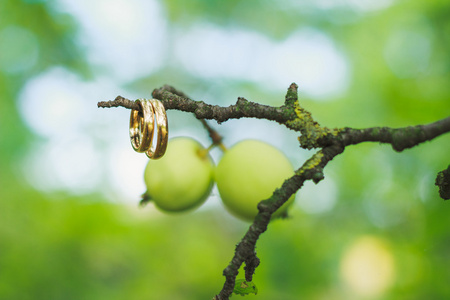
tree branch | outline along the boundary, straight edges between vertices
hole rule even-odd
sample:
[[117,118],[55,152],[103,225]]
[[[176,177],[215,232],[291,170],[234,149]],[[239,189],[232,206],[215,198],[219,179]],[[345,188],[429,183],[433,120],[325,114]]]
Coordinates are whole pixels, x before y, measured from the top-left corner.
[[450,116],[441,120],[425,125],[410,126],[401,128],[377,127],[362,129],[358,129],[346,128],[340,133],[345,145],[351,145],[369,141],[374,142],[386,143],[391,144],[394,150],[400,152],[404,150],[415,146],[426,141],[429,141],[442,134],[450,131]]
[[98,108],[102,108],[121,107],[119,106],[130,109],[134,109],[138,111],[142,111],[141,110],[140,106],[135,103],[135,101],[132,101],[123,97],[119,95],[112,101],[101,101],[97,103]]
[[[254,221],[240,242],[236,245],[235,253],[230,263],[223,272],[226,280],[222,289],[215,299],[222,300],[229,299],[234,287],[236,277],[239,269],[243,262],[246,262],[245,273],[246,280],[251,281],[254,270],[254,261],[260,262],[255,252],[256,243],[262,233],[266,231],[272,215],[280,207],[294,194],[300,189],[306,180],[314,180],[316,183],[323,178],[323,169],[329,161],[342,152],[344,148],[337,144],[332,146],[324,148],[316,153],[299,168],[291,178],[287,179],[279,189],[275,190],[270,198],[262,201],[258,205],[258,213]],[[250,261],[250,265],[246,264]]]
[[[202,101],[197,101],[189,99],[185,94],[170,86],[166,85],[152,92],[152,96],[162,102],[166,110],[173,109],[193,113],[199,119],[215,119],[219,124],[230,119],[249,118],[257,118],[275,121],[289,129],[297,131],[301,133],[299,140],[302,147],[308,149],[323,147],[332,144],[332,136],[334,136],[342,129],[329,129],[326,127],[322,127],[312,118],[310,113],[301,107],[298,100],[297,92],[298,86],[294,82],[289,88],[285,98],[285,105],[278,107],[274,107],[260,104],[246,100],[245,98],[239,97],[236,104],[225,107],[207,104]],[[132,101],[118,95],[115,100],[98,102],[98,107],[107,108],[120,106],[131,109],[140,109]]]
[[276,121],[281,124],[284,124],[291,116],[284,113],[282,108],[278,107],[273,107],[248,101],[245,98],[239,97],[236,104],[225,107],[207,104],[202,101],[196,101],[170,92],[173,88],[169,86],[165,86],[159,89],[155,89],[152,93],[153,97],[162,101],[166,109],[174,109],[193,113],[199,119],[213,119],[220,123],[224,122],[230,119],[237,119],[245,117],[250,118],[258,118]]
[[[288,89],[283,106],[274,107],[251,102],[243,98],[238,98],[236,104],[225,107],[206,104],[205,102],[192,100],[182,92],[170,86],[166,85],[153,91],[153,97],[160,100],[167,110],[172,109],[193,113],[199,119],[213,119],[220,123],[230,119],[249,118],[257,118],[275,121],[292,130],[300,132],[299,140],[301,147],[308,149],[321,148],[296,171],[295,175],[285,181],[280,189],[275,190],[271,197],[258,203],[258,213],[242,240],[237,244],[233,258],[223,272],[226,279],[222,290],[213,298],[220,300],[228,299],[233,292],[236,276],[241,265],[245,262],[245,279],[251,281],[255,270],[260,263],[255,250],[257,241],[262,233],[266,231],[272,215],[277,210],[294,194],[300,189],[306,180],[313,180],[316,184],[324,178],[323,169],[333,158],[343,152],[346,146],[358,144],[364,142],[377,142],[391,144],[395,151],[402,151],[434,138],[450,131],[450,116],[439,121],[425,125],[412,126],[401,128],[377,127],[363,129],[343,128],[330,129],[322,126],[313,119],[310,113],[300,106],[297,93],[298,86],[293,82]],[[139,109],[134,102],[118,95],[114,101],[99,102],[97,107],[115,107],[120,106],[132,109]],[[448,192],[448,177],[444,178],[444,189]],[[443,171],[442,177],[449,175]],[[206,128],[210,127],[203,121]]]

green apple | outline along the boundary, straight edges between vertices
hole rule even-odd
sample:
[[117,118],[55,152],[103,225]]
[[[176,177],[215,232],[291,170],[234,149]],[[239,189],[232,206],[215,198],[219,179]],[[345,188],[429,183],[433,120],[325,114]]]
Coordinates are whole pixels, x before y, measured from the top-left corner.
[[[245,140],[238,143],[224,153],[216,169],[215,178],[221,199],[227,209],[233,214],[245,220],[253,220],[258,212],[257,205],[260,201],[267,199],[272,195],[275,189],[280,188],[284,181],[294,175],[294,170],[292,165],[284,154],[274,147],[264,142],[253,140]],[[295,194],[282,207],[273,214],[272,218],[281,216],[285,214],[289,205],[295,200]]]
[[147,189],[147,193],[150,198],[159,209],[163,211],[174,212],[189,210],[199,206],[208,198],[213,186],[214,168],[214,164],[206,149],[204,149],[200,143],[191,138],[185,137],[179,137],[170,140],[165,155],[161,158],[157,160],[150,160],[145,168],[144,178]]

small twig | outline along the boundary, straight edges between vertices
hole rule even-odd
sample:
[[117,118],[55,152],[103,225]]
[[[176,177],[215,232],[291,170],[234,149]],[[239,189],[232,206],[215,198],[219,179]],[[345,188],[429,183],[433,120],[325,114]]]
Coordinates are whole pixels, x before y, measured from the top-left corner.
[[203,119],[200,119],[201,122],[205,129],[207,130],[210,137],[213,143],[213,145],[219,145],[222,143],[223,137],[214,129]]
[[259,266],[260,262],[260,259],[257,257],[256,252],[255,250],[252,255],[248,257],[247,258],[245,261],[245,268],[244,266],[245,274],[245,280],[247,281],[251,281],[253,280],[253,276],[255,272],[255,269]]
[[140,106],[133,101],[125,98],[121,96],[117,96],[114,101],[102,101],[98,102],[97,106],[103,108],[120,107],[118,106],[124,107],[130,109],[134,109],[140,111]]
[[152,201],[152,199],[148,193],[147,192],[141,195],[141,199],[139,203],[139,206],[142,207],[146,206],[148,203]]

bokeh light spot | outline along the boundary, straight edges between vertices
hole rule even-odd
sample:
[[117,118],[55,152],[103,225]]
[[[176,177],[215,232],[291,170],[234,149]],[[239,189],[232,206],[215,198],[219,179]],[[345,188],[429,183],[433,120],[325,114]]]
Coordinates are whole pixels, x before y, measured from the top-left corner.
[[30,128],[43,137],[47,137],[67,135],[71,132],[75,131],[79,124],[86,116],[84,115],[85,109],[83,105],[83,99],[77,89],[80,87],[80,79],[74,74],[63,68],[55,67],[29,80],[24,87],[19,96],[19,101],[20,111],[24,119]]
[[167,50],[167,32],[165,14],[158,1],[120,0],[79,1],[59,0],[59,11],[69,13],[74,16],[80,25],[80,33],[77,37],[79,43],[85,47],[89,62],[95,66],[101,67],[109,77],[114,76],[120,80],[128,82],[152,73],[162,66]]
[[317,30],[309,28],[298,30],[285,40],[281,42],[275,42],[255,32],[240,30],[225,30],[206,24],[202,24],[182,33],[175,43],[175,53],[183,66],[194,75],[208,80],[227,79],[250,81],[259,84],[263,89],[282,90],[286,89],[286,82],[298,82],[301,91],[317,100],[328,100],[344,92],[348,87],[350,79],[350,72],[348,64],[345,58],[327,35]]
[[30,153],[24,160],[23,167],[23,172],[29,183],[39,189],[47,191],[52,191],[67,190],[74,194],[82,194],[91,192],[96,189],[101,177],[101,172],[99,154],[95,149],[94,145],[90,138],[81,135],[68,138],[55,139],[45,144],[35,146]]
[[311,28],[307,28],[298,31],[293,34],[286,40],[278,46],[274,54],[270,59],[273,63],[270,81],[276,83],[280,87],[286,85],[286,82],[298,82],[300,90],[316,100],[329,100],[345,91],[348,87],[350,79],[350,70],[345,58],[327,35],[317,30]]
[[383,293],[393,284],[395,277],[395,263],[394,258],[385,242],[376,237],[368,236],[364,236],[357,239],[345,252],[341,259],[340,268],[341,277],[351,290],[360,296],[367,297],[374,297],[379,296]]
[[108,158],[108,171],[110,184],[108,188],[113,188],[114,200],[121,202],[127,201],[131,202],[138,203],[141,197],[140,197],[146,190],[143,175],[148,159],[145,155],[136,153],[137,152],[132,151],[131,146],[127,144],[126,147],[118,147],[112,150]]

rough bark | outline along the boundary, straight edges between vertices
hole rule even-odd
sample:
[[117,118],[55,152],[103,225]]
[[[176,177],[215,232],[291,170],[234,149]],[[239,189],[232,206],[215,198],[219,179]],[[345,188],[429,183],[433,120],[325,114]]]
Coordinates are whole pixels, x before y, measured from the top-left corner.
[[[302,108],[298,99],[297,86],[294,82],[289,87],[285,97],[284,105],[279,107],[273,107],[252,102],[240,97],[234,105],[224,107],[190,99],[186,94],[170,86],[166,85],[153,91],[152,96],[162,102],[167,110],[172,109],[193,113],[199,120],[210,119],[221,123],[230,119],[249,118],[255,118],[271,120],[300,133],[299,140],[301,147],[307,149],[319,148],[319,150],[298,169],[293,176],[285,181],[280,189],[275,190],[270,198],[262,200],[258,205],[258,213],[245,235],[237,245],[233,257],[228,266],[222,271],[226,279],[221,292],[213,298],[220,300],[229,299],[233,291],[236,278],[239,268],[245,262],[245,279],[251,281],[254,273],[260,262],[256,254],[256,244],[261,234],[267,230],[272,214],[300,189],[305,181],[312,180],[317,183],[324,178],[323,169],[334,157],[342,153],[346,147],[364,142],[375,142],[391,144],[394,150],[399,152],[418,145],[450,131],[450,116],[441,120],[425,125],[410,126],[401,128],[375,127],[362,129],[346,128],[338,128],[330,129],[322,126],[312,118],[311,113]],[[436,182],[440,189],[442,199],[450,199],[450,165],[449,168],[439,173]],[[114,101],[99,102],[97,107],[123,107],[131,109],[140,109],[134,102],[118,95]],[[203,121],[213,141],[220,141],[221,137]]]

